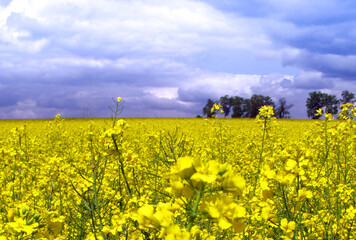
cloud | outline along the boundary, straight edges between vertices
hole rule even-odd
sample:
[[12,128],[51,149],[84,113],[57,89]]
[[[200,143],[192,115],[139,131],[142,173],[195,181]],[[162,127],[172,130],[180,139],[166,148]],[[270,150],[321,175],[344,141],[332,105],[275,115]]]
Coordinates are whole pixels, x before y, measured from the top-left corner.
[[234,74],[220,73],[202,72],[196,75],[194,81],[187,83],[178,90],[179,99],[182,101],[191,102],[200,102],[205,101],[209,98],[214,100],[218,100],[222,96],[227,94],[230,95],[241,95],[245,96],[251,94],[251,86],[257,85],[259,83],[260,77],[259,75],[248,75]]
[[284,59],[286,64],[294,65],[298,67],[307,71],[316,71],[322,73],[323,76],[327,78],[341,78],[345,80],[356,81],[356,72],[355,65],[356,55],[349,55],[345,56],[332,54],[319,54],[302,51],[294,57],[288,59]]
[[[126,101],[125,116],[153,117],[158,116],[194,116],[201,113],[201,109],[208,98],[215,99],[227,94],[249,97],[254,93],[268,95],[275,98],[286,97],[288,101],[301,101],[302,96],[307,97],[309,91],[320,89],[336,93],[346,89],[354,90],[356,50],[354,28],[356,24],[355,3],[348,1],[339,2],[335,0],[297,1],[265,0],[237,1],[230,0],[212,1],[185,0],[169,1],[148,0],[118,1],[101,0],[59,1],[14,0],[0,2],[0,118],[21,117],[51,117],[58,113],[68,117],[80,117],[85,111],[88,116],[109,116],[108,106],[112,97],[122,96]],[[294,112],[301,115],[305,107],[299,104],[302,109]]]
[[218,11],[206,4],[192,1],[180,0],[168,3],[157,1],[72,1],[67,2],[59,1],[40,2],[31,0],[23,1],[14,0],[8,8],[6,22],[7,28],[3,31],[12,36],[10,44],[14,46],[24,44],[25,40],[46,39],[50,45],[44,50],[56,53],[69,53],[83,56],[100,57],[115,57],[125,54],[134,54],[145,55],[152,54],[163,56],[183,56],[199,51],[211,42],[222,43],[226,41],[225,35],[236,35],[231,27],[230,20]]
[[[102,110],[110,102],[112,96],[123,96],[131,107],[136,103],[143,107],[140,113],[144,116],[151,116],[152,109],[166,111],[172,107],[171,115],[180,111],[193,113],[186,109],[195,104],[178,99],[178,89],[187,89],[186,83],[195,81],[201,70],[188,67],[194,54],[208,50],[212,46],[220,47],[236,43],[242,46],[248,44],[249,29],[242,24],[238,27],[230,28],[237,22],[221,12],[202,2],[181,0],[173,2],[147,1],[66,1],[41,2],[32,0],[24,1],[13,0],[4,10],[0,20],[0,55],[4,56],[0,62],[0,83],[8,90],[4,95],[8,101],[3,101],[4,107],[11,107],[18,110],[18,103],[31,100],[36,104],[30,106],[37,117],[45,117],[58,111],[71,116],[78,116],[81,109],[90,107],[97,116],[105,115]],[[9,116],[18,117],[18,112],[10,111]],[[257,43],[262,40],[255,38]],[[35,116],[31,113],[26,116]],[[127,115],[132,115],[128,110]]]
[[356,56],[356,42],[354,41],[356,34],[354,30],[356,26],[356,2],[350,1],[320,0],[312,1],[303,0],[301,1],[291,1],[269,0],[263,1],[255,0],[247,2],[245,1],[236,1],[224,0],[222,1],[206,1],[219,9],[228,11],[240,18],[249,19],[250,26],[259,26],[259,33],[263,35],[266,40],[266,45],[267,49],[255,48],[257,53],[279,59],[284,66],[293,66],[303,71],[320,72],[327,78],[340,78],[355,81],[354,59]]

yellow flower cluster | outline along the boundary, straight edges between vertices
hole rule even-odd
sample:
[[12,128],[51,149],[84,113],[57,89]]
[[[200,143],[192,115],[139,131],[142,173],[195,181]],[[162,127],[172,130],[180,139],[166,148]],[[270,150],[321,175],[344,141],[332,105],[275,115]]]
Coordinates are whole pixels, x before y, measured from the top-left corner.
[[221,108],[224,107],[220,104],[216,103],[214,103],[213,107],[211,109],[211,113],[213,114],[212,117],[217,117],[219,113],[222,114],[224,113],[224,110]]
[[[324,113],[325,120],[276,120],[271,105],[260,108],[258,119],[118,119],[117,115],[124,100],[113,99],[115,106],[112,119],[64,119],[58,116],[53,120],[2,120],[0,131],[0,203],[0,239],[169,239],[245,239],[356,239],[356,139],[355,108],[353,104],[343,104],[338,118]],[[219,111],[222,106],[215,105],[213,111]]]

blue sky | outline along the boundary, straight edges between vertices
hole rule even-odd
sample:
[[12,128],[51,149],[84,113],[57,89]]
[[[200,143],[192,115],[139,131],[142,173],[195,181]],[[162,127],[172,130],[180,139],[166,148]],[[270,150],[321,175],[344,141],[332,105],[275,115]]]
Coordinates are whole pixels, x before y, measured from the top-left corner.
[[58,112],[64,117],[109,117],[110,113],[111,98],[121,96],[125,101],[124,117],[193,117],[200,113],[208,98],[215,99],[227,94],[249,98],[253,93],[271,96],[277,102],[280,97],[285,97],[288,103],[294,103],[291,113],[293,118],[306,118],[305,102],[309,92],[318,90],[339,96],[344,89],[356,93],[356,2],[351,0],[248,0],[181,0],[167,1],[159,0],[53,0],[49,1],[29,0],[0,0],[0,118],[53,118]]

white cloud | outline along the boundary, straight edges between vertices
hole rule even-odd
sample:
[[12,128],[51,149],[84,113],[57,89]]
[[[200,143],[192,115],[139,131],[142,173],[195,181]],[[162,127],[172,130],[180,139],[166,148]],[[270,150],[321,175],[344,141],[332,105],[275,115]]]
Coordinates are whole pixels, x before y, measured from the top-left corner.
[[[134,54],[160,54],[172,56],[185,56],[208,49],[212,46],[228,46],[234,48],[243,48],[268,44],[268,40],[262,33],[257,22],[253,22],[228,16],[204,3],[185,0],[169,1],[110,1],[106,0],[96,1],[85,0],[81,1],[62,1],[14,0],[5,10],[0,22],[2,23],[2,35],[12,35],[12,39],[7,41],[13,43],[17,41],[16,48],[21,43],[28,45],[26,38],[38,38],[45,39],[50,43],[46,51],[69,51],[75,55],[90,55],[99,57],[116,56],[129,53]],[[5,24],[15,13],[17,17],[11,26]]]
[[29,99],[27,100],[18,102],[16,106],[8,115],[10,118],[25,119],[35,118],[39,116],[35,113],[35,109],[37,108],[36,101]]
[[151,88],[145,88],[143,91],[146,93],[148,93],[158,98],[176,99],[178,96],[178,88],[172,88],[162,87],[158,87],[154,88],[150,87]]

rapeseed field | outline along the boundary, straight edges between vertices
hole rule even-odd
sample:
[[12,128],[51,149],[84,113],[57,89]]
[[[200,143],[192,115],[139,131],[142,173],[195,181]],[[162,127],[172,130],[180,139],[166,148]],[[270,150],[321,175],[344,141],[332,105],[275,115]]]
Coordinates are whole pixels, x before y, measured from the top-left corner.
[[[355,109],[352,104],[344,104],[338,120],[333,120],[331,114],[324,114],[325,120],[282,120],[273,118],[273,109],[267,106],[261,107],[259,116],[255,119],[120,119],[121,99],[117,99],[112,119],[63,119],[58,115],[53,120],[0,120],[0,162],[1,166],[0,199],[0,239],[228,239],[356,239],[355,174],[356,138]],[[219,115],[219,105],[213,109]]]

